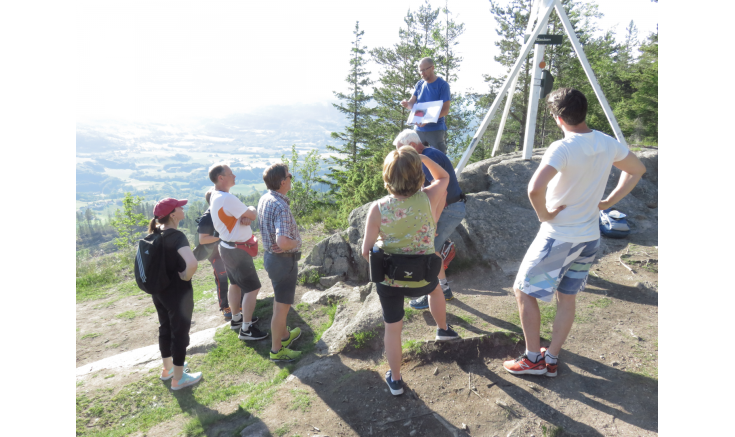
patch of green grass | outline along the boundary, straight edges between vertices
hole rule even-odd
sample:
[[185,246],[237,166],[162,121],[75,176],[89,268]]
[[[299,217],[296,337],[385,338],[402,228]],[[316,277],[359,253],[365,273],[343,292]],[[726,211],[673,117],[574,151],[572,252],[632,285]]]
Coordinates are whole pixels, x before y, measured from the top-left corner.
[[419,354],[421,350],[421,347],[423,342],[419,340],[408,340],[402,343],[402,350],[404,353],[407,352],[411,352],[415,354]]
[[273,435],[277,437],[281,437],[288,433],[290,430],[291,426],[292,425],[287,423],[282,425],[273,431]]
[[407,320],[409,320],[415,315],[418,313],[418,310],[416,310],[410,307],[406,307],[404,310],[404,316],[403,320],[409,321]]
[[320,309],[330,318],[319,327],[314,330],[314,343],[317,343],[325,331],[331,327],[334,321],[335,316],[337,308],[336,302]]
[[259,256],[255,258],[254,257],[253,261],[256,271],[259,270],[263,270],[264,268],[264,258],[263,256]]
[[309,309],[309,304],[308,304],[304,302],[301,302],[295,305],[295,309],[298,311],[305,311]]
[[[250,414],[244,411],[242,408],[238,407],[236,411],[227,415],[222,414],[216,411],[207,411],[200,413],[190,421],[186,423],[183,430],[183,434],[188,437],[197,437],[206,436],[206,428],[216,422],[230,420],[238,416],[249,416]],[[246,427],[255,422],[256,418],[252,420],[247,420],[241,427],[236,434],[233,435],[239,436],[242,430]]]
[[116,375],[115,374],[111,374],[104,377],[104,379],[107,379],[112,378]]
[[318,270],[311,270],[306,273],[298,278],[298,283],[303,285],[306,284],[314,284],[318,283],[322,275],[320,274]]
[[94,306],[94,309],[99,309],[108,308],[115,304],[117,302],[125,297],[124,295],[118,295],[118,296],[107,301]]
[[273,304],[273,298],[269,298],[267,299],[261,299],[257,300],[255,308],[253,314],[258,317],[262,319],[268,318],[272,316]]
[[122,313],[115,315],[116,318],[127,319],[133,319],[138,315],[134,310],[129,310]]
[[354,347],[357,349],[364,347],[370,340],[376,336],[376,332],[372,331],[365,331],[361,332],[353,333]]
[[290,403],[289,410],[291,411],[300,410],[303,412],[308,412],[311,406],[311,399],[307,390],[299,389],[292,389],[290,391],[292,399]]
[[468,315],[457,315],[456,317],[463,321],[465,324],[470,325],[474,322],[475,319],[472,317]]
[[143,310],[143,315],[149,315],[157,312],[155,306],[150,306],[152,307],[148,307]]
[[84,384],[84,380],[81,380],[76,382],[76,387],[79,387],[83,385]]
[[[162,383],[154,372],[137,381],[123,386],[117,392],[101,390],[77,395],[77,436],[93,436],[102,435],[114,437],[139,432],[145,433],[152,426],[167,421],[180,414],[197,416],[200,424],[191,423],[188,429],[192,435],[206,427],[209,419],[202,415],[213,405],[236,396],[245,398],[241,405],[245,413],[263,409],[272,401],[276,388],[291,373],[292,365],[282,368],[268,359],[269,344],[251,345],[242,343],[235,333],[225,327],[215,334],[216,347],[203,356],[188,357],[191,367],[205,374],[203,381],[190,389],[180,392],[172,392],[166,383]],[[263,380],[257,383],[243,381],[243,373],[260,375]]]
[[82,336],[81,340],[82,339],[91,338],[95,338],[101,335],[100,333],[89,333]]
[[612,300],[608,298],[601,298],[591,302],[591,304],[590,305],[594,307],[601,308],[605,308],[612,304]]
[[132,278],[134,284],[133,266],[134,252],[131,250],[126,250],[94,258],[87,256],[77,256],[76,265],[76,298],[77,302],[98,299],[105,297],[110,289],[116,285]]
[[644,376],[648,378],[658,380],[658,368],[656,362],[658,358],[658,341],[654,342],[655,352],[650,352],[638,343],[634,344],[633,354],[641,361],[641,365],[634,370],[630,369],[627,371]]

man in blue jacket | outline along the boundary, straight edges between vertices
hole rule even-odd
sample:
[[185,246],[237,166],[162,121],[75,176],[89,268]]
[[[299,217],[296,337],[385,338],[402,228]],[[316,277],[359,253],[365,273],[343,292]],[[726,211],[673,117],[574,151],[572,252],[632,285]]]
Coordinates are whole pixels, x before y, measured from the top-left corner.
[[[414,148],[419,154],[427,156],[442,167],[450,176],[445,207],[437,224],[437,235],[434,240],[435,249],[438,253],[449,236],[461,222],[466,215],[465,202],[465,197],[459,186],[458,181],[450,160],[445,154],[432,147],[425,147],[415,130],[406,129],[399,134],[394,141],[396,148],[408,145]],[[453,294],[447,283],[445,271],[443,263],[439,276],[439,281],[447,301],[453,299]],[[409,301],[411,307],[417,309],[428,309],[428,296],[423,297]],[[433,178],[427,168],[423,165],[423,170],[426,178],[425,185],[429,184]]]
[[446,138],[447,128],[444,117],[449,114],[451,97],[450,88],[449,84],[443,79],[437,76],[435,71],[433,59],[427,57],[422,59],[418,65],[419,72],[422,78],[416,83],[414,92],[410,100],[403,100],[399,103],[405,108],[412,109],[415,103],[420,103],[440,100],[444,102],[440,113],[440,117],[436,123],[428,123],[416,125],[415,129],[421,142],[427,142],[433,148],[445,154],[447,153]]

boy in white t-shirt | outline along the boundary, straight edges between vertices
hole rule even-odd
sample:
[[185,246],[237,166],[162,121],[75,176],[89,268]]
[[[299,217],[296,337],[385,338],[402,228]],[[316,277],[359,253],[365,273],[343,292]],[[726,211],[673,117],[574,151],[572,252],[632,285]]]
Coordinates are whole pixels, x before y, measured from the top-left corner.
[[[258,321],[252,317],[261,285],[252,258],[248,252],[246,243],[258,243],[249,241],[253,235],[250,225],[253,220],[257,219],[257,212],[255,208],[246,206],[235,196],[229,193],[229,189],[235,185],[235,176],[229,166],[222,164],[214,164],[209,171],[209,177],[215,184],[215,190],[210,197],[210,212],[215,230],[218,232],[220,240],[220,255],[224,263],[228,278],[231,284],[228,294],[228,298],[232,312],[231,329],[238,331],[240,340],[260,340],[268,336],[254,325]],[[240,301],[242,305],[242,314],[239,307]]]
[[[553,377],[557,375],[558,355],[571,329],[574,317],[576,294],[585,288],[588,273],[598,251],[600,236],[598,222],[599,211],[613,206],[632,190],[645,172],[645,167],[627,147],[603,133],[589,129],[586,124],[587,100],[581,91],[563,87],[550,94],[547,100],[552,117],[565,134],[564,139],[552,143],[544,155],[528,186],[528,196],[541,224],[539,232],[525,255],[514,284],[514,288],[526,344],[526,352],[518,358],[504,363],[505,370],[514,374],[542,374]],[[536,298],[549,303],[557,291],[557,311],[553,327],[551,344],[548,349],[540,347],[540,312]],[[618,185],[605,200],[601,201],[612,164],[622,171]]]

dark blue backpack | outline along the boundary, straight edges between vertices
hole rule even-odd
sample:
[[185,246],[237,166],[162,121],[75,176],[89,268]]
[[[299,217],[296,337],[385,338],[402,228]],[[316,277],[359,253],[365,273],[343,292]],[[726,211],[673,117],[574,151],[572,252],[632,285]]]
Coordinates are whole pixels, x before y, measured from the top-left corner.
[[626,215],[617,210],[612,208],[600,211],[599,224],[600,231],[602,235],[611,238],[624,238],[630,234],[630,228],[625,217]]

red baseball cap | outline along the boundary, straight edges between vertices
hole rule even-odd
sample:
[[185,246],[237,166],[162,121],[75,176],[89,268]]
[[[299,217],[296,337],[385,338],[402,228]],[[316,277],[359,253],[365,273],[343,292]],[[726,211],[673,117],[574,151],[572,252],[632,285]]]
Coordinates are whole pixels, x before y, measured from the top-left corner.
[[167,215],[171,213],[177,207],[183,206],[187,204],[188,200],[187,199],[179,200],[172,198],[165,198],[157,203],[154,208],[153,212],[155,217],[159,218]]

